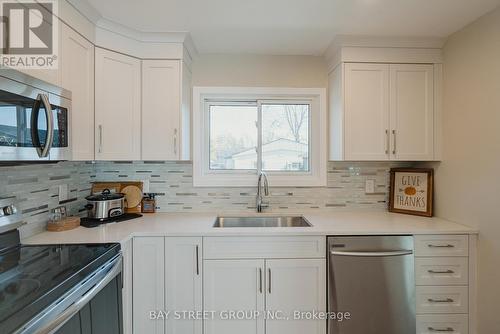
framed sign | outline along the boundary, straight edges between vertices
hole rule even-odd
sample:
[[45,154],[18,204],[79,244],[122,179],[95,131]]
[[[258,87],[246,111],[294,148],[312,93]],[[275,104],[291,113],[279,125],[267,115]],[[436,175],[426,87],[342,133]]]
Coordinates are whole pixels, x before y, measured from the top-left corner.
[[400,213],[423,216],[432,217],[433,213],[433,169],[419,168],[393,168],[390,172],[390,187],[389,212]]

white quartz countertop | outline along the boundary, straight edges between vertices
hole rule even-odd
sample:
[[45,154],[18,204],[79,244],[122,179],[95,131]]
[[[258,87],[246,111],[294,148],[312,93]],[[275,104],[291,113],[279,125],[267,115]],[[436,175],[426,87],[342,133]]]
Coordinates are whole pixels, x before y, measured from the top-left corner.
[[[134,236],[265,236],[298,235],[381,235],[408,234],[474,234],[478,231],[466,226],[441,219],[420,217],[384,212],[330,212],[328,213],[306,213],[302,215],[314,226],[308,227],[270,228],[266,227],[254,228],[249,227],[239,228],[212,228],[218,214],[165,213],[146,214],[142,217],[118,223],[103,225],[93,228],[79,227],[73,230],[61,232],[44,232],[21,241],[26,244],[96,243],[124,242]],[[223,216],[235,217],[239,215],[227,214]],[[274,213],[267,215],[272,216],[278,214]]]

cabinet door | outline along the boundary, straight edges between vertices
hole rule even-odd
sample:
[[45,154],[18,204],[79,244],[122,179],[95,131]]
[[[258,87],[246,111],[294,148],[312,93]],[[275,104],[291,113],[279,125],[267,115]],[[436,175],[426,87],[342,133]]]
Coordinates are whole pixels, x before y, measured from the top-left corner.
[[277,319],[268,319],[266,322],[266,334],[324,334],[326,331],[326,320],[308,320],[305,314],[297,319],[294,316],[294,311],[315,312],[314,311],[326,312],[326,263],[324,259],[280,259],[278,260],[266,260],[266,308],[268,312],[277,311],[282,311],[284,316],[288,316],[289,320]]
[[94,47],[91,43],[65,24],[61,24],[62,28],[61,32],[62,36],[62,53],[60,62],[62,78],[62,86],[72,92],[72,108],[70,113],[72,126],[71,133],[72,160],[94,160]]
[[164,320],[150,320],[150,311],[165,311],[165,278],[164,237],[137,237],[133,239],[133,333],[144,333],[157,334],[164,333]]
[[253,311],[264,312],[264,293],[265,285],[263,280],[264,270],[264,260],[206,260],[204,263],[204,312],[215,312],[213,319],[204,320],[204,334],[264,334],[264,321],[263,317],[258,317],[248,320],[225,320],[219,317],[221,311]]
[[434,80],[433,65],[390,65],[390,92],[391,100],[390,104],[391,134],[391,160],[417,161],[428,160],[433,160],[434,156]]
[[144,60],[142,64],[142,160],[176,160],[180,159],[180,141],[181,103],[181,81],[180,60]]
[[[165,240],[165,269],[166,275],[165,286],[166,294],[165,298],[166,304],[166,310],[173,312],[193,311],[198,312],[202,310],[202,265],[201,261],[202,257],[202,238],[194,237],[167,237]],[[177,320],[171,316],[166,320],[166,334],[202,334],[202,321],[183,317]]]
[[345,65],[345,121],[344,125],[345,133],[345,160],[389,160],[388,138],[389,132],[389,65],[385,64],[359,64],[349,63]]
[[96,152],[96,160],[140,160],[141,136],[141,63],[138,59],[96,47],[95,54],[95,106],[96,136],[95,140]]

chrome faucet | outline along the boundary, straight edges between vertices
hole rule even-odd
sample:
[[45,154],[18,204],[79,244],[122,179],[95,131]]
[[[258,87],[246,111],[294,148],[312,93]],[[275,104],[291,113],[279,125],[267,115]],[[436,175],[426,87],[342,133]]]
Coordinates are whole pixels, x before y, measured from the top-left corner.
[[267,177],[266,173],[262,172],[260,172],[258,179],[257,189],[256,204],[257,212],[261,213],[262,212],[264,208],[268,208],[270,203],[263,200],[263,196],[268,196],[269,194],[269,186]]

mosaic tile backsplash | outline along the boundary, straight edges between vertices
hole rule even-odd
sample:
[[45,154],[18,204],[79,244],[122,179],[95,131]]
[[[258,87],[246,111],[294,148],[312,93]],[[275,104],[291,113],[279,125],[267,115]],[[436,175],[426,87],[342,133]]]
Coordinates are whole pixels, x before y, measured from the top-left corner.
[[[193,188],[192,183],[192,162],[141,162],[62,162],[57,164],[8,167],[0,167],[0,198],[16,196],[19,202],[20,209],[27,224],[21,228],[22,238],[44,231],[48,218],[49,210],[59,205],[58,196],[58,185],[68,184],[70,192],[69,201],[64,203],[71,214],[85,214],[83,207],[86,202],[85,197],[90,193],[91,181],[149,181],[151,192],[157,193],[157,212],[213,212],[238,213],[255,211],[256,187],[242,188]],[[388,198],[389,172],[391,167],[405,166],[400,163],[378,162],[371,163],[328,162],[328,183],[326,187],[274,187],[270,183],[270,207],[267,212],[295,213],[308,211],[349,210],[386,210]],[[365,182],[368,178],[375,180],[376,190],[375,194],[365,194]]]
[[[0,198],[9,198],[14,196],[17,198],[18,208],[21,212],[23,219],[27,224],[20,228],[21,237],[26,237],[44,231],[48,220],[50,210],[60,205],[65,205],[69,214],[75,215],[84,213],[82,208],[86,203],[85,197],[90,193],[91,179],[94,175],[94,164],[75,162],[62,162],[57,164],[28,165],[11,167],[0,167]],[[68,184],[68,200],[60,204],[58,197],[59,188],[60,184]]]

